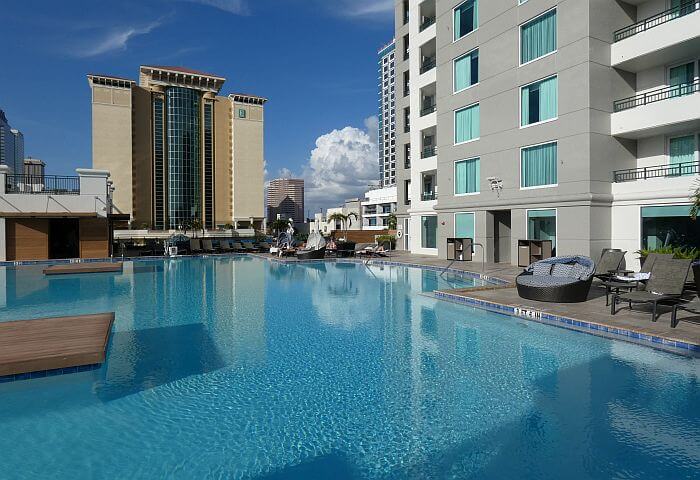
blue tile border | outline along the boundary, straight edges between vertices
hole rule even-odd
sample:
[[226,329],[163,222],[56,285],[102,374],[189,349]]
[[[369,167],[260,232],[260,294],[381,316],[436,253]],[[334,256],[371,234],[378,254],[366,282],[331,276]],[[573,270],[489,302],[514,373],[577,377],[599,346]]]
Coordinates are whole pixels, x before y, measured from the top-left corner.
[[16,374],[10,375],[0,376],[0,384],[24,380],[40,378],[50,377],[81,372],[85,372],[99,369],[102,364],[89,364],[87,365],[61,368]]
[[700,355],[700,345],[643,333],[619,327],[615,327],[591,322],[582,321],[552,314],[529,308],[507,305],[448,293],[436,290],[434,297],[508,315],[514,317],[537,321],[563,328],[594,335],[626,341],[633,340],[637,343],[655,348],[659,346],[670,347]]

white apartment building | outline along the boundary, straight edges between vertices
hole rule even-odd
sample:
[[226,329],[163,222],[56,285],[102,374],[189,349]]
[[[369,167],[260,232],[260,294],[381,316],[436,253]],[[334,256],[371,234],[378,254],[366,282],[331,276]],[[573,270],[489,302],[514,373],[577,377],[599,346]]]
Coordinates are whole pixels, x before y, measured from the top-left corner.
[[389,228],[389,216],[396,213],[397,203],[397,189],[395,185],[390,187],[378,188],[366,192],[364,201],[361,202],[362,214],[362,230],[384,230]]
[[446,237],[470,237],[483,244],[488,261],[516,263],[517,239],[551,239],[557,255],[578,253],[597,259],[603,248],[612,247],[628,251],[627,265],[636,266],[635,250],[665,246],[700,246],[700,227],[688,217],[690,192],[698,174],[700,134],[700,3],[696,0],[490,0],[396,0],[396,74],[403,82],[398,94],[397,169],[399,227],[405,233],[399,247],[418,253],[445,256]]
[[393,40],[378,51],[379,89],[379,123],[378,136],[380,181],[382,186],[391,186],[396,184],[396,149],[395,130],[396,124],[395,111],[395,41]]

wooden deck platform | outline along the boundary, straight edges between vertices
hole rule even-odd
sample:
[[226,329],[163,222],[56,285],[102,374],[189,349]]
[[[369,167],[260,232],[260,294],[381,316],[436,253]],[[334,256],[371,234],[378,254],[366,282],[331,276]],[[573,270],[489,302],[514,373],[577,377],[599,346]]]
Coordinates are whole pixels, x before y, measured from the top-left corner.
[[106,349],[115,315],[111,312],[98,314],[5,322],[0,323],[0,376],[42,371],[104,363]]
[[110,263],[112,262],[92,262],[88,263],[82,263],[60,264],[49,266],[42,271],[46,275],[84,274],[85,273],[118,272],[123,271],[123,264],[120,262]]

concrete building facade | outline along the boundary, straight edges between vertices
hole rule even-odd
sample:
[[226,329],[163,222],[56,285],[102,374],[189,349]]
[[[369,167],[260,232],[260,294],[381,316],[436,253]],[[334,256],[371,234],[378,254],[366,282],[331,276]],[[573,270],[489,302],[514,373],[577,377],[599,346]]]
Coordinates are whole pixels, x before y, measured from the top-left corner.
[[304,179],[277,178],[270,181],[268,186],[267,195],[267,218],[268,222],[273,222],[277,219],[278,215],[284,220],[292,219],[297,224],[305,222],[304,205]]
[[397,190],[395,185],[390,187],[380,188],[367,191],[361,205],[362,209],[361,222],[363,230],[385,230],[389,228],[390,215],[396,214],[397,208]]
[[378,51],[379,89],[379,112],[378,117],[379,121],[378,138],[380,185],[384,187],[394,186],[396,182],[396,152],[395,83],[395,41],[393,40]]
[[111,76],[90,74],[88,78],[92,93],[92,131],[93,167],[113,172],[115,213],[129,215],[133,224],[157,230],[177,230],[198,220],[209,231],[230,224],[237,228],[261,228],[263,220],[264,98],[245,94],[219,95],[226,78],[219,76],[179,67],[145,65],[140,67],[139,81]]
[[552,239],[557,255],[576,253],[598,258],[603,247],[627,249],[629,266],[636,263],[636,249],[665,245],[700,246],[699,229],[688,218],[689,193],[698,172],[700,40],[700,4],[696,2],[653,0],[605,1],[510,0],[449,2],[441,0],[396,1],[396,39],[405,60],[397,63],[397,78],[407,78],[400,107],[398,144],[404,168],[397,176],[403,247],[413,252],[444,256],[447,237],[471,237],[483,245],[488,261],[516,263],[518,239]]

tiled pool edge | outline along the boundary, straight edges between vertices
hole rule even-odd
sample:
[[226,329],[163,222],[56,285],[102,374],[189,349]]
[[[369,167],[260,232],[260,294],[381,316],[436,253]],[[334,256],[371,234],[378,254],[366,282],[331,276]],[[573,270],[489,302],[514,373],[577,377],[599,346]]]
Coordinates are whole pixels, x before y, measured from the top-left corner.
[[524,306],[503,304],[435,290],[434,294],[436,298],[442,299],[520,318],[537,321],[551,325],[575,331],[608,338],[630,341],[652,347],[665,346],[687,351],[696,354],[700,354],[700,345],[692,343],[649,334],[631,329],[610,326],[595,322],[583,321],[559,315],[556,315]]
[[0,384],[31,379],[51,377],[95,370],[101,368],[102,364],[90,364],[86,365],[46,370],[41,370],[10,375],[6,375],[0,376]]

